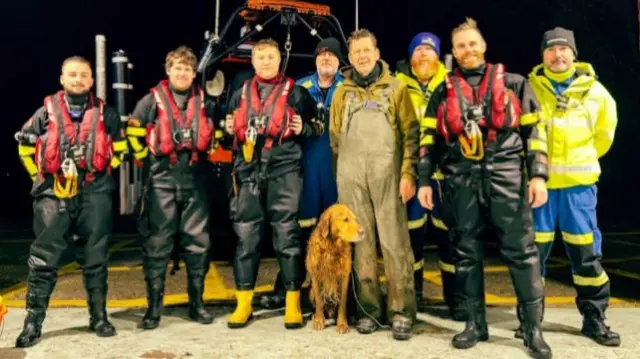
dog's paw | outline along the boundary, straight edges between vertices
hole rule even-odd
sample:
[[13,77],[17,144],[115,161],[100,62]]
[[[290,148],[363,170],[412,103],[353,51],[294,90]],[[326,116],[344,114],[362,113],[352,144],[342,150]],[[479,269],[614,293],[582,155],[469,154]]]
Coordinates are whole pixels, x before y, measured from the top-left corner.
[[314,315],[313,318],[313,326],[314,330],[321,330],[325,328],[325,320],[324,316],[318,316]]
[[345,322],[344,323],[340,322],[339,322],[336,327],[336,329],[337,333],[342,334],[348,333],[350,330],[350,329],[349,325]]

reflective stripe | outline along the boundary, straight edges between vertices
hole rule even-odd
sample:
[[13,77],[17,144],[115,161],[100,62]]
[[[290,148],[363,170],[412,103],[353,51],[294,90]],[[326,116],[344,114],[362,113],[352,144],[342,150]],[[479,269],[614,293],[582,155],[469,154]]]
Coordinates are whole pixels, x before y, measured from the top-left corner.
[[216,130],[215,133],[215,138],[218,139],[222,138],[223,136],[223,131],[219,130]]
[[590,129],[592,128],[592,122],[590,118],[585,118],[581,116],[580,117],[564,118],[552,118],[549,126],[552,127],[577,128],[581,128]]
[[428,117],[424,117],[420,119],[420,128],[428,128],[435,129],[437,125],[437,120],[436,118]]
[[313,85],[312,81],[310,80],[306,81],[301,85],[301,86],[308,89],[312,87]]
[[113,144],[113,150],[116,152],[122,152],[126,150],[127,148],[127,144],[126,140],[122,140],[118,141],[114,141]]
[[547,147],[547,143],[544,141],[533,139],[529,141],[529,150],[534,151],[541,151],[546,152],[548,151]]
[[525,114],[520,116],[520,125],[525,126],[533,124],[537,122],[539,118],[539,117],[538,113],[528,113],[530,114]]
[[575,165],[563,165],[553,164],[549,165],[549,173],[567,173],[590,172],[600,172],[600,167],[598,163],[591,163],[593,164]]
[[20,157],[21,156],[34,155],[35,153],[35,147],[33,146],[19,145],[18,148]]
[[408,224],[409,230],[421,228],[426,222],[427,218],[427,214],[426,213],[423,217],[413,220],[409,221]]
[[136,160],[140,160],[146,158],[148,154],[148,148],[145,147],[142,151],[136,152],[134,152],[133,156]]
[[143,150],[144,148],[144,147],[140,142],[140,140],[136,137],[128,137],[128,140],[134,152],[139,152]]
[[535,232],[535,237],[534,242],[539,243],[546,243],[553,242],[554,238],[555,232]]
[[126,130],[126,134],[129,136],[140,137],[142,137],[146,136],[147,132],[146,128],[134,127],[129,126]]
[[420,139],[420,146],[424,146],[429,145],[434,143],[434,139],[433,135],[427,135]]
[[589,245],[593,243],[593,233],[579,234],[571,234],[566,232],[562,232],[563,240],[568,243],[571,244],[578,246],[585,245]]
[[586,286],[599,287],[607,283],[609,279],[608,275],[603,270],[603,273],[597,277],[586,277],[575,275],[573,275],[573,281],[575,285],[580,286]]
[[33,176],[37,174],[38,170],[37,166],[33,158],[29,156],[21,156],[20,158],[23,165],[27,171],[30,176]]
[[414,263],[413,267],[414,271],[418,271],[423,269],[424,265],[424,259],[422,259],[419,261]]
[[111,166],[112,168],[116,168],[120,165],[122,161],[117,157],[113,157],[111,161]]
[[313,217],[315,218],[306,219],[302,219],[298,220],[298,223],[301,228],[308,228],[314,226],[317,222],[317,218]]
[[447,227],[442,220],[436,218],[432,216],[431,217],[431,221],[434,226],[434,227],[447,231],[448,229]]
[[438,261],[438,265],[441,271],[447,272],[450,273],[455,274],[455,266],[451,264],[446,263],[440,260]]

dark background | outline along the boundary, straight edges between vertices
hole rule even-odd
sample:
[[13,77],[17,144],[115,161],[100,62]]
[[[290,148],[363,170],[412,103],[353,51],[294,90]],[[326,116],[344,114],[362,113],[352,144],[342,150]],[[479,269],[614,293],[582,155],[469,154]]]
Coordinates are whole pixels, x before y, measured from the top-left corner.
[[[449,1],[361,0],[359,26],[372,30],[378,38],[383,59],[394,67],[397,60],[407,56],[407,47],[412,36],[421,31],[435,32],[442,40],[442,53],[450,52],[450,30],[467,16],[475,18],[488,44],[487,61],[506,63],[508,71],[527,75],[533,66],[541,62],[540,41],[543,32],[555,26],[563,26],[575,31],[580,60],[593,64],[600,81],[611,91],[618,104],[619,123],[614,146],[601,162],[603,170],[600,185],[599,214],[603,230],[631,230],[638,217],[637,202],[640,198],[638,160],[638,82],[640,71],[638,36],[638,3],[631,0],[555,0],[551,2],[524,0]],[[110,57],[113,51],[124,49],[135,66],[133,100],[139,99],[164,76],[163,66],[166,53],[181,44],[191,46],[198,55],[202,49],[204,31],[214,29],[215,1],[166,2],[143,0],[132,1],[110,0],[101,2],[86,0],[44,1],[2,1],[0,8],[0,38],[3,48],[0,63],[4,73],[0,85],[3,98],[1,144],[3,170],[0,174],[3,200],[0,209],[0,228],[5,229],[29,229],[31,221],[30,181],[20,164],[13,135],[41,104],[44,96],[58,90],[61,61],[72,55],[84,55],[95,65],[95,34],[104,34],[107,38],[107,77],[111,81]],[[347,36],[354,28],[354,0],[316,2],[331,5],[333,14],[339,19]],[[312,52],[316,43],[302,26],[297,26],[293,35],[293,52]],[[313,62],[293,59],[289,66],[289,75],[295,76],[313,70]],[[244,3],[238,0],[221,0],[221,29],[232,10]],[[285,33],[275,22],[264,31],[283,43]],[[238,37],[238,25],[229,32],[230,42]],[[108,103],[115,97],[108,89]],[[120,218],[115,229],[120,229]]]

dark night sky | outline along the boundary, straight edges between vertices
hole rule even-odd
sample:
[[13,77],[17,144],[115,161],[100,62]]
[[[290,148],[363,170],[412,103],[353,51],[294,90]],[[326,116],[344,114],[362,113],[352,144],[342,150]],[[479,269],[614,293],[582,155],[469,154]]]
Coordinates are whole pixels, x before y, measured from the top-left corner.
[[[527,75],[531,68],[541,61],[539,46],[542,32],[554,26],[562,26],[575,30],[580,60],[592,63],[601,80],[618,102],[619,124],[616,142],[612,150],[602,161],[604,174],[601,178],[601,217],[610,218],[612,226],[618,222],[612,219],[638,219],[637,214],[630,214],[616,197],[640,198],[636,160],[640,154],[637,144],[639,94],[636,88],[640,72],[638,49],[638,15],[637,2],[632,0],[558,0],[550,1],[514,0],[458,1],[360,0],[360,27],[370,28],[377,36],[383,59],[392,64],[406,55],[409,40],[418,31],[431,31],[441,36],[443,53],[450,50],[449,34],[452,28],[469,15],[477,20],[488,44],[487,61],[505,63],[509,71]],[[215,1],[168,2],[143,0],[134,1],[112,0],[101,2],[86,0],[40,1],[29,0],[13,1],[9,0],[0,5],[0,37],[4,50],[0,60],[5,73],[1,86],[4,99],[3,117],[2,150],[7,154],[1,183],[4,188],[10,188],[11,203],[22,203],[15,206],[3,206],[2,223],[20,217],[30,219],[29,179],[20,166],[13,135],[42,102],[44,96],[59,89],[58,81],[60,64],[64,58],[77,54],[95,61],[94,36],[99,33],[107,36],[107,53],[123,48],[135,65],[133,98],[138,99],[163,76],[164,57],[169,50],[181,44],[190,45],[198,54],[201,49],[204,31],[214,27]],[[315,1],[331,5],[333,12],[340,20],[347,35],[354,29],[354,0]],[[293,51],[312,51],[315,43],[301,26],[294,35]],[[241,4],[241,0],[222,0],[221,28],[231,11]],[[311,70],[311,64],[292,59],[291,69]],[[275,38],[283,41],[282,32],[275,24],[266,29],[277,30]],[[238,36],[235,28],[229,36]]]

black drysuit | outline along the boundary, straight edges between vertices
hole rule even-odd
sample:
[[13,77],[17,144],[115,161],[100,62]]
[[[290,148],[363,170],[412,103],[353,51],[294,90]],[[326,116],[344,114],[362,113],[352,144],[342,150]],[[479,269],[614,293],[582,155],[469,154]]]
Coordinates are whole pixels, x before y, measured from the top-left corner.
[[[208,250],[210,246],[209,225],[209,206],[206,183],[208,165],[205,152],[197,152],[197,161],[192,162],[192,150],[180,150],[176,152],[175,163],[171,163],[171,156],[153,155],[145,142],[147,126],[158,124],[158,104],[152,93],[144,96],[136,105],[127,129],[127,135],[132,147],[134,158],[144,161],[145,190],[140,202],[143,212],[140,216],[139,228],[145,238],[143,242],[143,267],[150,309],[160,310],[164,294],[166,270],[176,244],[187,269],[189,302],[192,308],[201,309],[203,304],[204,280],[209,268]],[[186,115],[189,98],[189,91],[177,91],[170,86],[171,98],[167,96],[167,101],[174,101],[183,119]],[[209,131],[213,130],[213,125],[209,115],[212,106],[207,105]],[[150,317],[159,319],[159,311]],[[172,115],[169,121],[177,121]],[[149,330],[156,325],[148,325]]]
[[[271,150],[262,151],[266,136],[259,135],[252,160],[246,163],[242,149],[238,150],[234,159],[234,182],[235,192],[230,204],[230,214],[234,230],[238,237],[238,244],[234,261],[234,271],[237,290],[254,290],[260,258],[259,247],[263,238],[264,222],[268,219],[272,227],[274,251],[278,260],[285,289],[290,290],[299,290],[304,279],[301,275],[303,263],[301,244],[301,230],[298,223],[299,209],[302,187],[302,155],[301,140],[293,133],[290,138],[282,141],[275,141]],[[288,104],[302,120],[303,128],[300,137],[321,136],[324,130],[323,123],[315,121],[315,102],[306,89],[296,85],[289,93]],[[276,85],[258,81],[258,87],[261,105],[273,90],[279,91],[280,84]],[[233,113],[240,105],[242,89],[235,92],[229,104],[229,112]],[[242,147],[243,143],[238,143],[238,148]]]
[[[83,248],[75,248],[81,252],[84,282],[92,321],[104,315],[107,292],[107,278],[108,246],[112,231],[112,191],[116,188],[114,179],[107,170],[95,173],[92,181],[83,170],[78,169],[78,194],[73,198],[59,199],[53,191],[54,180],[52,175],[39,173],[31,156],[35,151],[35,144],[28,137],[46,138],[50,122],[48,110],[43,106],[37,110],[22,128],[19,143],[21,161],[34,180],[31,194],[34,198],[33,207],[33,227],[36,238],[31,245],[28,263],[29,271],[26,308],[39,327],[44,319],[49,300],[57,280],[57,273],[69,239],[73,235],[81,237],[85,243]],[[106,132],[113,142],[114,160],[106,166],[117,166],[122,159],[127,147],[122,124],[119,115],[113,108],[104,106],[103,117]],[[87,95],[65,95],[67,106],[59,111],[68,111],[70,120],[76,125],[76,132],[89,102]],[[61,161],[66,158],[68,154],[61,154]],[[58,112],[57,117],[61,118],[62,114]]]
[[[436,138],[434,143],[421,148],[418,168],[421,186],[427,186],[437,164],[446,177],[441,189],[442,217],[450,232],[455,249],[456,288],[460,291],[462,306],[471,315],[471,320],[484,310],[483,250],[479,235],[487,225],[491,225],[495,230],[500,243],[502,259],[508,266],[519,303],[523,305],[541,302],[543,293],[538,253],[533,241],[534,237],[531,208],[528,202],[527,180],[536,176],[547,180],[546,133],[544,127],[537,114],[539,106],[529,85],[521,75],[505,73],[506,88],[514,93],[523,108],[518,129],[498,129],[495,141],[486,142],[484,159],[471,160],[463,156],[457,136],[452,136],[447,144],[440,130],[429,133]],[[447,100],[446,83],[443,83],[434,93],[426,112],[426,118],[437,118],[440,124],[446,117],[446,112],[442,110]],[[485,73],[485,65],[475,70],[462,70],[462,74],[475,93]],[[486,128],[482,128],[484,140],[488,137]],[[492,112],[487,105],[484,109],[485,115]]]

